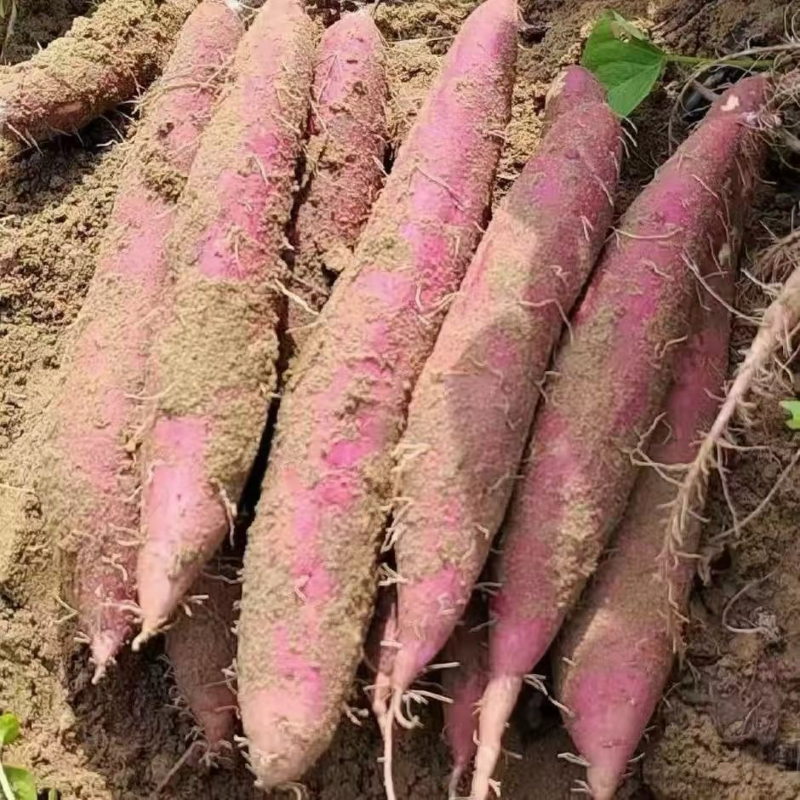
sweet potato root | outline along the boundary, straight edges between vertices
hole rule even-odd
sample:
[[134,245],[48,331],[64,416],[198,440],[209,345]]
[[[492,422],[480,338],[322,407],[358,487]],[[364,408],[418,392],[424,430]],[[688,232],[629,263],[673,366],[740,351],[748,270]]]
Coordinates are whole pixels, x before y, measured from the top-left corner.
[[299,777],[329,745],[358,662],[375,592],[376,548],[386,516],[391,487],[392,453],[402,430],[410,391],[432,348],[447,298],[457,289],[476,247],[489,205],[503,131],[509,117],[517,45],[515,0],[487,0],[470,17],[453,43],[441,73],[404,145],[355,252],[353,265],[339,281],[317,327],[299,355],[280,409],[272,454],[255,523],[249,531],[238,655],[240,703],[254,771],[265,789]]
[[[596,800],[611,800],[666,685],[673,661],[673,643],[666,621],[671,614],[669,586],[659,574],[658,558],[664,541],[664,527],[676,495],[675,482],[664,476],[692,460],[701,434],[713,419],[727,367],[730,322],[727,307],[733,296],[734,266],[730,263],[721,274],[705,278],[725,305],[708,295],[696,312],[696,329],[675,360],[675,382],[669,393],[663,420],[653,432],[648,455],[655,466],[642,469],[622,523],[614,535],[612,548],[581,601],[581,608],[569,622],[558,647],[555,662],[556,694],[565,708],[564,722],[581,756],[589,763],[587,781]],[[683,611],[695,563],[684,556],[669,578],[677,586]],[[700,526],[697,516],[685,545],[687,555],[697,550]]]
[[[442,653],[442,661],[449,664],[442,674],[443,694],[452,701],[444,704],[445,735],[452,755],[453,767],[449,788],[449,797],[453,800],[459,796],[459,783],[471,764],[477,748],[477,738],[479,705],[488,681],[488,649],[487,628],[485,624],[486,606],[474,596],[462,621],[456,626],[450,639]],[[450,667],[450,663],[457,665]]]
[[[662,564],[666,580],[686,549],[686,540],[691,541],[695,507],[704,505],[708,476],[717,464],[717,458],[731,423],[743,410],[751,393],[772,382],[770,363],[781,349],[789,358],[793,351],[792,336],[800,322],[800,270],[797,259],[800,247],[796,244],[796,231],[766,250],[762,257],[765,261],[776,257],[781,261],[787,258],[791,271],[777,296],[764,313],[759,329],[740,366],[715,419],[681,482],[678,494],[665,528]],[[674,639],[680,639],[680,614],[673,614],[668,618]],[[681,598],[675,597],[676,608]]]
[[397,625],[396,592],[393,586],[379,592],[376,609],[365,644],[364,653],[364,662],[374,677],[374,683],[368,689],[372,708],[380,725],[383,726],[390,693],[391,676],[397,648]]
[[197,141],[216,100],[221,70],[233,52],[244,27],[236,11],[223,0],[204,0],[187,21],[165,73],[145,103],[142,127],[133,143],[88,297],[75,326],[74,343],[52,411],[52,427],[42,480],[44,507],[62,547],[75,563],[74,583],[69,592],[79,612],[79,625],[89,640],[99,679],[132,630],[135,598],[134,573],[139,537],[139,509],[137,457],[144,417],[142,402],[148,348],[158,319],[152,312],[161,297],[166,275],[164,245],[174,217],[175,202],[194,158]]
[[387,137],[386,105],[388,92],[384,44],[371,15],[366,10],[344,16],[323,35],[316,57],[310,140],[306,149],[307,169],[294,229],[295,256],[291,283],[293,294],[301,300],[289,301],[287,339],[295,352],[308,334],[318,312],[328,297],[333,278],[349,260],[383,182],[383,166]]
[[230,529],[231,507],[238,502],[256,455],[271,396],[276,388],[277,326],[284,302],[278,287],[286,268],[282,255],[293,198],[295,171],[310,102],[314,27],[300,0],[268,0],[243,38],[234,58],[232,89],[221,102],[203,138],[178,209],[167,255],[172,273],[164,331],[153,347],[149,395],[155,398],[155,422],[147,437],[142,519],[145,540],[139,555],[137,575],[143,629],[134,643],[134,648],[162,627]]
[[218,570],[212,575],[203,575],[191,588],[201,602],[192,606],[192,615],[182,617],[167,633],[165,642],[167,655],[173,667],[177,687],[202,731],[207,754],[212,756],[232,747],[236,718],[236,698],[226,672],[232,667],[235,655],[235,637],[232,629],[235,619],[235,606],[240,596],[240,584],[226,577],[223,572]]
[[742,218],[755,184],[762,147],[757,115],[765,101],[768,86],[761,77],[744,80],[719,99],[705,120],[631,206],[600,264],[555,365],[556,378],[547,390],[549,400],[533,426],[531,453],[511,505],[499,567],[500,592],[491,605],[495,623],[490,631],[490,682],[483,700],[473,793],[478,800],[487,796],[504,728],[526,675],[543,655],[595,567],[607,537],[620,520],[638,472],[631,454],[658,414],[671,378],[674,355],[689,332],[689,315],[704,275],[730,263],[739,246]]
[[394,531],[394,546],[398,575],[398,612],[401,648],[394,663],[393,690],[402,694],[447,640],[462,615],[507,507],[540,392],[539,388],[561,329],[601,250],[611,219],[622,149],[620,123],[605,101],[603,87],[582,67],[571,67],[557,78],[550,92],[546,124],[549,130],[491,222],[413,393],[406,432],[399,446]]
[[163,66],[161,53],[169,53],[184,21],[197,4],[197,0],[106,0],[91,17],[78,19],[70,31],[28,61],[0,72],[0,136],[26,144],[32,144],[57,134],[73,132],[114,106],[133,97],[156,77]]

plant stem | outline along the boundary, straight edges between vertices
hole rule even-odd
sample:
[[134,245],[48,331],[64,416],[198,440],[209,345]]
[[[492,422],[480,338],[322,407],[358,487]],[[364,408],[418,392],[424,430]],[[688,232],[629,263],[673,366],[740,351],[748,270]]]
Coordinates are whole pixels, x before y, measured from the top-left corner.
[[8,778],[1,764],[0,765],[0,786],[5,800],[15,800],[15,796],[12,788],[8,780]]
[[742,58],[727,58],[723,56],[719,58],[695,57],[671,54],[666,54],[667,60],[674,63],[679,63],[694,66],[718,64],[723,65],[741,67],[745,69],[766,69],[773,65],[773,60]]

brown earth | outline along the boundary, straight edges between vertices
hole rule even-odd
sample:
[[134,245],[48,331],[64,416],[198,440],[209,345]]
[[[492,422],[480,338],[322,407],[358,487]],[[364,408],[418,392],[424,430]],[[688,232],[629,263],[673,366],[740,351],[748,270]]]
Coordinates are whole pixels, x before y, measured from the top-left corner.
[[[45,538],[39,501],[32,490],[41,442],[41,420],[58,385],[59,365],[92,273],[95,254],[115,192],[123,153],[118,143],[131,130],[123,114],[93,125],[78,138],[60,139],[12,164],[0,187],[0,709],[17,713],[23,721],[24,737],[2,760],[30,766],[43,786],[57,788],[64,799],[151,798],[186,749],[192,723],[170,700],[171,681],[157,645],[140,657],[127,653],[110,679],[93,688],[85,653],[73,644],[72,614],[59,596],[51,543]],[[709,583],[694,594],[686,658],[653,724],[644,757],[619,796],[627,798],[795,798],[800,796],[800,637],[800,553],[795,545],[800,496],[797,471],[782,483],[764,512],[714,552]],[[508,187],[537,142],[546,89],[559,67],[579,59],[582,32],[607,4],[601,0],[522,0],[525,22],[513,120],[498,182],[498,196]],[[649,27],[660,42],[681,53],[721,53],[781,40],[795,5],[777,0],[619,0],[617,10]],[[401,138],[456,27],[478,0],[383,0],[376,15],[391,48],[395,139]],[[581,770],[558,756],[572,749],[555,713],[532,694],[522,702],[508,742],[524,759],[507,759],[502,797],[517,800],[566,798]],[[738,454],[727,475],[728,490],[741,520],[774,488],[795,447],[773,396],[761,400],[739,443],[754,447]],[[366,718],[360,728],[345,719],[334,746],[308,778],[310,796],[321,800],[380,799],[379,738],[374,724]],[[444,796],[449,759],[440,738],[440,710],[431,710],[424,729],[402,739],[396,759],[397,796],[417,800]],[[622,209],[669,151],[667,122],[681,75],[668,71],[666,84],[634,115],[638,144],[625,164]],[[772,159],[747,239],[750,252],[790,229],[800,195],[796,171],[777,158]],[[5,55],[12,62],[22,61],[66,29],[72,18],[93,4],[79,0],[19,0],[20,16]],[[258,797],[240,760],[230,768],[204,773],[184,765],[160,795],[182,800]],[[731,526],[733,518],[717,480],[711,495],[706,540]],[[764,295],[745,284],[740,304],[749,311],[764,304]],[[734,333],[733,364],[753,333],[741,322]],[[334,17],[336,3],[329,0],[323,18]],[[352,704],[364,708],[363,694],[355,690]]]

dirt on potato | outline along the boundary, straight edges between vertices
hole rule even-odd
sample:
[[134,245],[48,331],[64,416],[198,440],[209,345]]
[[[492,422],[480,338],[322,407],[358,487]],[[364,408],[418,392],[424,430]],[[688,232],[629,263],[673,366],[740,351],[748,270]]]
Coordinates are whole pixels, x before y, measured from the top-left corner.
[[[216,770],[180,762],[194,735],[193,722],[174,701],[173,682],[158,642],[142,654],[125,653],[106,682],[93,687],[85,650],[75,643],[74,614],[60,595],[55,553],[45,532],[39,500],[32,490],[41,462],[43,420],[59,381],[59,366],[94,268],[94,261],[117,187],[127,137],[133,128],[125,114],[114,114],[70,138],[59,138],[2,167],[0,187],[0,709],[21,716],[24,737],[3,755],[3,761],[28,766],[43,788],[55,788],[65,800],[128,800],[151,797],[228,800],[260,797],[241,758],[235,754]],[[705,542],[734,527],[708,554],[708,584],[697,583],[684,657],[620,798],[788,798],[800,797],[800,553],[795,544],[800,503],[800,469],[785,474],[797,445],[773,396],[759,399],[750,428],[739,432],[725,481],[713,480]],[[547,88],[560,67],[579,60],[582,38],[607,3],[602,0],[521,0],[523,19],[514,110],[496,189],[502,197],[536,145]],[[781,41],[800,6],[778,0],[619,0],[615,8],[651,31],[657,41],[684,54],[715,54]],[[392,141],[401,141],[453,35],[478,0],[382,0],[375,17],[390,46]],[[582,771],[563,756],[573,751],[556,711],[533,692],[522,699],[508,738],[509,754],[500,777],[505,800],[555,800],[568,797]],[[309,797],[321,800],[377,800],[383,796],[379,732],[367,714],[362,680],[353,689],[351,713],[343,720],[335,744],[306,779]],[[401,736],[394,761],[397,797],[418,800],[446,796],[448,755],[441,736],[441,709],[434,707],[423,712],[424,728]],[[625,162],[620,213],[671,149],[667,127],[682,75],[669,70],[664,84],[634,115],[636,142]],[[746,242],[749,254],[790,230],[800,199],[800,179],[790,163],[774,157],[760,190]],[[11,64],[21,62],[69,28],[72,18],[95,5],[83,0],[18,0],[19,16],[4,55]],[[735,326],[731,355],[732,370],[753,335],[753,327],[743,318]],[[749,314],[767,303],[764,293],[744,279],[739,306]],[[335,19],[342,2],[321,0],[312,6],[326,24]],[[772,489],[774,494],[759,516],[747,520]]]

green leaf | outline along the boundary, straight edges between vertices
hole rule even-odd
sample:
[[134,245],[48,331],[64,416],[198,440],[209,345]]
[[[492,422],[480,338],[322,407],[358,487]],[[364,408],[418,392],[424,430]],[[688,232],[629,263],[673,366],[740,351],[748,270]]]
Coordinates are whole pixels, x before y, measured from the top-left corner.
[[612,10],[608,12],[612,18],[612,31],[616,25],[623,35],[617,34],[617,38],[625,38],[626,33],[628,37],[646,41],[648,37],[646,33],[632,24],[617,12]]
[[667,55],[645,38],[645,34],[615,12],[608,12],[598,20],[588,39],[583,53],[582,64],[595,75],[606,88],[609,105],[621,116],[628,116],[648,96],[659,79],[668,61]]
[[22,768],[3,766],[2,768],[5,772],[14,793],[15,800],[37,800],[37,792],[34,777],[29,771]]
[[797,400],[781,401],[780,406],[790,414],[790,418],[786,420],[786,426],[792,430],[800,430],[800,401]]
[[4,746],[13,743],[19,737],[20,731],[20,724],[18,718],[13,714],[9,713],[5,713],[0,716],[0,746]]

